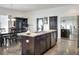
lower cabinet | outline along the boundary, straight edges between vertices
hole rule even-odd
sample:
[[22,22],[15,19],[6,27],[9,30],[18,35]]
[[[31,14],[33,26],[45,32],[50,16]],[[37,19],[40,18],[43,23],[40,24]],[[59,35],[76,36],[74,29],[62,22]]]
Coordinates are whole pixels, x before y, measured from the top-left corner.
[[46,39],[46,49],[49,49],[51,46],[51,34],[47,34]]
[[[22,45],[22,55],[40,55],[44,53],[46,51],[51,48],[51,44],[55,45],[53,43],[56,43],[56,41],[53,41],[53,38],[51,41],[51,34],[53,33],[48,33],[46,34],[41,35],[34,37],[32,37],[22,36],[22,41],[21,39]],[[51,43],[52,40],[53,42]]]
[[40,50],[41,54],[46,51],[46,36],[41,36],[40,40],[41,38],[40,43]]
[[41,54],[40,49],[40,36],[38,37],[39,36],[35,37],[35,41],[34,45],[36,46],[34,46],[35,50],[34,48],[35,55],[40,55]]
[[22,36],[22,41],[21,39],[22,43],[22,55],[33,55],[34,53],[34,42],[33,38],[24,36]]

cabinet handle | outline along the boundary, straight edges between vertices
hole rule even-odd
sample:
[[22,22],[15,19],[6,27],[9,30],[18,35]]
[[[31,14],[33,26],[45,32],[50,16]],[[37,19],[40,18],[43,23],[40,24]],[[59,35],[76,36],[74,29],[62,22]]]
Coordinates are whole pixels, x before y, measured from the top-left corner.
[[29,43],[29,40],[26,40],[26,43]]

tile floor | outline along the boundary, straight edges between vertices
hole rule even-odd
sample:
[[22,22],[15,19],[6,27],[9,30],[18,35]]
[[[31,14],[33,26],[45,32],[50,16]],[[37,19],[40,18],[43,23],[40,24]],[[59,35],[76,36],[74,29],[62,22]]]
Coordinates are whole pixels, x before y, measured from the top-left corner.
[[0,47],[0,55],[21,55],[21,43],[19,41],[16,45],[15,43],[12,47]]
[[78,54],[78,50],[79,50],[77,47],[77,40],[72,40],[64,39],[60,39],[59,42],[56,43],[58,44],[43,55],[77,55]]
[[[70,40],[66,38],[66,40],[64,37],[63,39],[59,39],[57,43],[58,44],[53,47],[54,48],[49,49],[49,51],[48,51],[43,55],[75,55],[79,54],[79,49],[77,47],[77,40]],[[16,44],[18,45],[15,44],[14,46],[5,48],[6,47],[0,47],[0,55],[21,55],[21,43]]]

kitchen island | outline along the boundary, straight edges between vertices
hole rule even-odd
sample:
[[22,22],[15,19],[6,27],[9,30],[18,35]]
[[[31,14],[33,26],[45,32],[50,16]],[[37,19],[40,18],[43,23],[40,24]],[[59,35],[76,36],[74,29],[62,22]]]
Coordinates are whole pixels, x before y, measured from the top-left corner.
[[57,39],[57,30],[50,30],[48,31],[44,31],[40,32],[30,33],[29,34],[25,32],[23,33],[18,33],[18,37],[19,35],[21,37],[22,49],[22,55],[39,55],[43,54],[52,47],[56,45]]

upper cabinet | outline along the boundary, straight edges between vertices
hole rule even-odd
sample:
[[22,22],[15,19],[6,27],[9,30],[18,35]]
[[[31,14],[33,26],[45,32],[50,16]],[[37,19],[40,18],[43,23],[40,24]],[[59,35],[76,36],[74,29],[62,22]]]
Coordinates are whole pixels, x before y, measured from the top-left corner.
[[57,29],[57,16],[52,16],[50,17],[49,18],[49,29]]
[[15,24],[16,32],[24,32],[28,30],[28,27],[27,20],[28,22],[27,18],[22,18],[16,17],[15,20],[16,18]]

